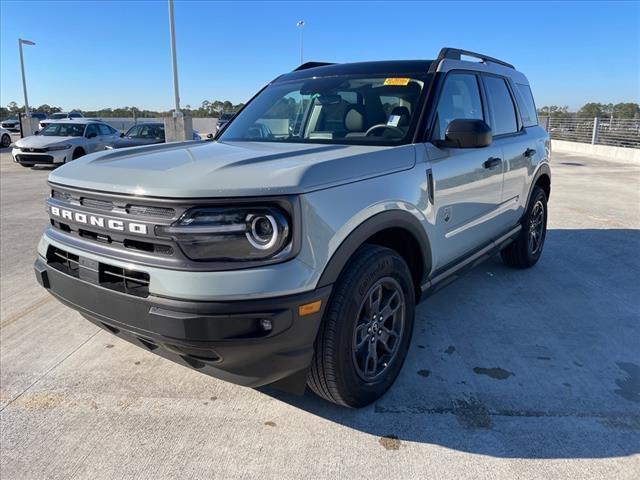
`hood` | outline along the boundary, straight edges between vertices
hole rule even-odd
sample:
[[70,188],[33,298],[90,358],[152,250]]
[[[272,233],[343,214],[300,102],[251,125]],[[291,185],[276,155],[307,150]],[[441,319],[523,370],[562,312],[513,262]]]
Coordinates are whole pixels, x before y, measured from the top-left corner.
[[33,135],[21,139],[15,142],[15,146],[19,148],[42,148],[73,143],[78,143],[76,142],[83,137],[73,137],[69,136],[67,137],[51,136]]
[[72,187],[108,192],[148,196],[182,198],[223,197],[291,194],[311,191],[410,168],[415,164],[415,151],[412,145],[393,147],[332,145],[255,142],[184,142],[154,145],[120,150],[111,150],[85,156],[53,171],[48,178],[51,182]]

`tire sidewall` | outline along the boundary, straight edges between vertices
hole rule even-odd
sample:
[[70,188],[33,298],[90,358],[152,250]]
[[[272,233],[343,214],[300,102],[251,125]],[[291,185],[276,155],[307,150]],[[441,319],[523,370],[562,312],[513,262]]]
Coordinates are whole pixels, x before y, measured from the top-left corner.
[[[523,223],[524,242],[527,258],[530,264],[536,263],[540,257],[544,248],[546,238],[548,214],[546,193],[541,188],[536,187],[533,192],[529,205],[526,216]],[[536,253],[532,254],[529,250],[528,244],[528,240],[530,224],[530,220],[534,207],[538,201],[541,201],[544,209],[543,222],[543,226],[541,244]]]
[[[338,366],[337,379],[341,391],[351,393],[349,403],[356,404],[367,404],[379,397],[391,386],[402,368],[411,339],[415,313],[415,296],[410,273],[406,264],[399,256],[390,252],[381,256],[366,266],[350,283],[348,293],[341,312],[341,318],[338,323],[336,361]],[[370,288],[380,279],[387,276],[396,280],[402,289],[405,299],[405,312],[403,336],[397,353],[387,368],[387,372],[374,382],[367,382],[359,376],[353,363],[352,354],[353,349],[352,342],[355,327],[358,321],[360,307]]]
[[[1,139],[2,147],[5,148],[9,147],[11,143],[11,137],[7,134],[3,134],[2,138]],[[8,139],[8,141],[5,145],[5,139]]]

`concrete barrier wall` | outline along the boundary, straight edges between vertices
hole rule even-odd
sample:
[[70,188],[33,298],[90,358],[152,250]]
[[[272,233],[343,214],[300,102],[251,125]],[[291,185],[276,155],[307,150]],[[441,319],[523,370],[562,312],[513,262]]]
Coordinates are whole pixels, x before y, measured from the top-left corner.
[[551,140],[552,151],[602,156],[612,160],[634,163],[640,163],[640,149],[601,145],[594,145],[586,143],[582,143],[557,140]]

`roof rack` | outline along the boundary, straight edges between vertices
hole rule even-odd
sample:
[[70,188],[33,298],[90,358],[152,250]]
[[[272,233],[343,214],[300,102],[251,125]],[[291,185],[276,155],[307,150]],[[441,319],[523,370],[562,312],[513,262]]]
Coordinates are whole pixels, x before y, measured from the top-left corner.
[[315,62],[311,61],[302,64],[293,70],[294,71],[299,71],[317,67],[324,66],[333,65],[336,63],[326,62]]
[[479,59],[486,63],[493,63],[507,67],[515,70],[514,66],[508,63],[486,55],[474,52],[455,48],[442,48],[439,53],[438,57],[432,65],[434,65],[434,70],[438,66],[441,60],[448,59],[460,60],[463,55]]

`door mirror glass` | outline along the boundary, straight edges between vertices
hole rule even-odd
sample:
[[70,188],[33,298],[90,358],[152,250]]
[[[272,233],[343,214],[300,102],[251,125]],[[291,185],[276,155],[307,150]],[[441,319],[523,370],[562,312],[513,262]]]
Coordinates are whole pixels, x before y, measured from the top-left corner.
[[440,145],[452,148],[478,148],[485,147],[491,144],[492,140],[492,129],[483,120],[471,119],[457,119],[450,122],[446,128],[445,139]]

